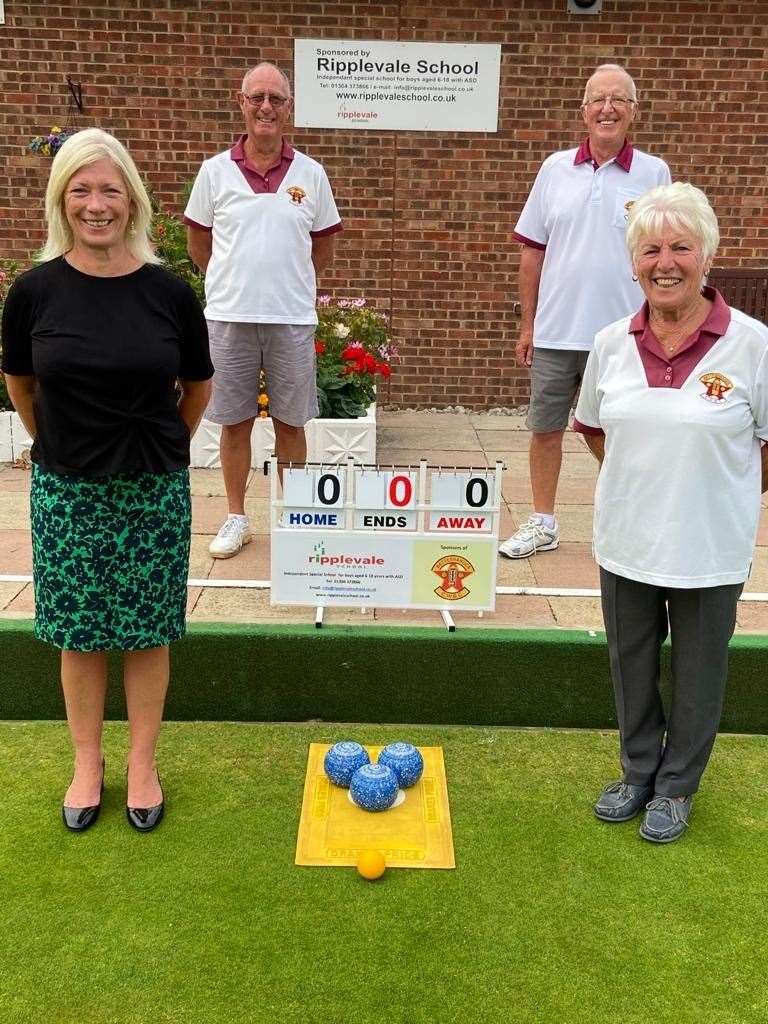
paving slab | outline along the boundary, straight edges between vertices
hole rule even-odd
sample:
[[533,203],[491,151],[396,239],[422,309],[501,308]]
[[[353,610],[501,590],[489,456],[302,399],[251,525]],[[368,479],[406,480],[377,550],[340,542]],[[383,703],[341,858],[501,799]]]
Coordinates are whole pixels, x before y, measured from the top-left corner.
[[6,609],[10,606],[13,601],[21,592],[25,588],[26,584],[22,583],[14,583],[4,582],[0,584],[0,613],[4,613]]
[[378,427],[377,432],[377,449],[412,449],[426,451],[438,448],[466,452],[476,452],[479,448],[477,433],[471,426],[461,426],[446,424],[440,427],[404,427],[398,426]]
[[0,531],[0,574],[27,574],[32,572],[32,561],[31,538],[29,531],[22,529],[17,530],[9,529]]
[[6,491],[0,487],[0,530],[29,530],[29,501],[28,492],[21,490]]

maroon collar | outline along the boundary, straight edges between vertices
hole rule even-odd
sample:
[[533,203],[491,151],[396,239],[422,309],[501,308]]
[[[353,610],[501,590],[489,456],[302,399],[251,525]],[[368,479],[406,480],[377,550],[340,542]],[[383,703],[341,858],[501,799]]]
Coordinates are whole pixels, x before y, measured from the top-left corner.
[[[634,149],[627,139],[625,138],[622,148],[613,160],[623,171],[630,172]],[[577,150],[574,160],[574,166],[589,161],[596,167],[591,151],[589,137],[587,137],[580,145]]]
[[647,301],[630,322],[628,332],[634,334],[636,347],[645,371],[648,387],[681,388],[695,368],[726,332],[730,323],[731,315],[729,308],[718,291],[710,287],[704,287],[703,293],[713,304],[704,322],[684,342],[672,356],[665,354],[651,328],[648,317],[649,310]]
[[[249,163],[245,151],[245,142],[248,135],[242,134],[230,151],[230,156],[232,160],[242,165],[247,169],[256,173],[261,173]],[[293,148],[283,139],[280,154],[274,165],[269,168],[266,173],[280,166],[283,161],[292,161],[294,154]]]

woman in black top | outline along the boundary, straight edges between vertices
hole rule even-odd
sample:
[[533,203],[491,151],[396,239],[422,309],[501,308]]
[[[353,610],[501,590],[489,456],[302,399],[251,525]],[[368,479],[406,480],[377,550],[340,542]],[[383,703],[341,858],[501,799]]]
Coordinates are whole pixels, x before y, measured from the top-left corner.
[[75,755],[74,776],[64,799],[63,818],[69,830],[84,831],[98,818],[105,771],[101,745],[107,674],[106,650],[124,650],[124,680],[130,729],[126,810],[130,824],[144,832],[156,826],[164,814],[164,799],[154,761],[168,681],[168,643],[183,635],[191,522],[188,473],[190,440],[208,402],[212,372],[205,321],[195,295],[185,283],[161,267],[149,240],[151,207],[132,158],[117,140],[99,129],[87,129],[68,139],[54,158],[46,198],[48,237],[39,265],[20,277],[11,289],[3,312],[3,369],[12,401],[34,441],[31,510],[37,636],[61,648],[61,678]]

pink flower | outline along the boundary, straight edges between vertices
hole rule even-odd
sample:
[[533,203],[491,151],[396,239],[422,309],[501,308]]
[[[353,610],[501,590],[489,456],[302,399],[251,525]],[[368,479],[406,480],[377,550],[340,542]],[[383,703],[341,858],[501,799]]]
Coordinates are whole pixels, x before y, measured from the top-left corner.
[[317,305],[321,307],[325,307],[331,304],[331,296],[327,294],[317,296]]

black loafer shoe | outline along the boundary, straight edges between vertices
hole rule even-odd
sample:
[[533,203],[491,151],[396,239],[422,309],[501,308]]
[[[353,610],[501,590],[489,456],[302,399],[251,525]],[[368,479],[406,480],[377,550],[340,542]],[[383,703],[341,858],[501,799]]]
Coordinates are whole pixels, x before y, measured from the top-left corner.
[[62,805],[62,816],[65,827],[69,830],[75,832],[83,832],[93,825],[97,820],[99,816],[101,804],[99,804],[83,808],[75,808]]
[[[163,819],[165,809],[164,794],[160,804],[146,808],[126,807],[126,814],[129,824],[135,829],[142,832],[147,832],[157,827]],[[160,784],[159,774],[158,776],[158,784]]]
[[[97,805],[80,808],[62,805],[62,817],[65,827],[69,830],[75,832],[83,832],[92,826],[98,819],[101,807],[101,799]],[[104,776],[105,764],[103,760],[102,765],[102,778],[100,790],[102,795],[104,791]]]

